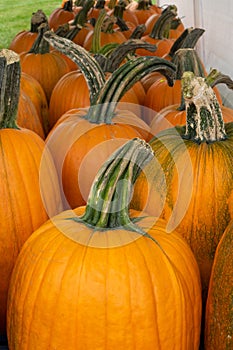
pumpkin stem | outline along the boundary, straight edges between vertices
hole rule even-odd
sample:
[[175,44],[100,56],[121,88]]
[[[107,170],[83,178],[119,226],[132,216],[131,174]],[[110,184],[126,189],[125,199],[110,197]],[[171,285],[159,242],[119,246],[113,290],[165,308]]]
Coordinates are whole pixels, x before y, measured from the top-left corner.
[[94,30],[93,32],[92,43],[90,51],[93,53],[98,53],[101,47],[101,32],[103,24],[106,18],[107,14],[105,9],[102,9],[99,13],[97,20],[95,24]]
[[[189,48],[181,48],[175,52],[171,61],[176,65],[176,80],[181,80],[182,77],[184,72],[189,71],[193,72],[195,76],[204,77],[205,77],[205,73],[204,70],[203,65],[195,49]],[[181,93],[181,100],[180,105],[177,110],[185,110],[185,103],[184,98],[182,92]]]
[[45,40],[44,39],[44,33],[49,30],[49,26],[48,23],[42,23],[38,29],[38,35],[31,48],[29,51],[29,53],[40,54],[45,54],[50,52],[50,47],[47,41]]
[[203,142],[207,142],[207,143],[226,139],[225,127],[221,110],[219,103],[213,90],[206,82],[204,77],[196,77],[193,72],[184,72],[181,80],[183,95],[185,100],[186,110],[186,131],[183,137],[187,139],[190,139],[199,143]]
[[42,10],[38,10],[38,11],[32,14],[31,21],[31,25],[30,32],[35,33],[39,32],[38,31],[39,26],[43,23],[48,23],[48,21],[47,17],[43,11]]
[[68,56],[71,59],[78,65],[84,76],[87,82],[90,94],[90,100],[91,104],[94,104],[95,98],[104,84],[105,80],[105,76],[104,73],[96,60],[91,56],[89,52],[79,45],[75,44],[71,40],[64,38],[59,37],[51,31],[47,31],[44,35],[44,39],[48,41],[54,48]]
[[150,7],[150,2],[147,0],[139,0],[138,3],[137,9],[135,10],[148,10]]
[[13,51],[6,49],[2,49],[0,52],[0,128],[12,128],[19,129],[16,123],[19,99],[20,89],[20,82],[21,72],[19,55]]
[[78,219],[78,220],[94,227],[105,229],[124,227],[135,232],[144,233],[136,224],[132,222],[129,216],[129,207],[133,186],[142,169],[153,157],[153,151],[149,144],[138,138],[136,138],[129,141],[117,150],[100,169],[95,179],[91,188],[87,203],[85,214]]
[[108,8],[110,9],[114,9],[115,5],[116,7],[117,0],[110,0],[108,3]]
[[233,81],[230,77],[230,76],[223,74],[217,70],[216,69],[212,69],[208,75],[205,79],[207,84],[213,88],[216,85],[221,83],[226,84],[229,89],[233,89]]
[[203,34],[206,31],[203,29],[189,27],[191,28],[186,28],[178,38],[176,39],[169,52],[169,56],[172,57],[174,56],[175,52],[181,48],[194,48],[196,44],[199,39]]
[[132,33],[130,37],[130,39],[141,39],[141,38],[143,35],[146,29],[146,28],[145,24],[141,24],[137,26],[136,26]]
[[142,57],[138,57],[125,63],[125,64],[121,66],[111,75],[102,88],[97,96],[95,103],[92,108],[90,108],[86,118],[91,122],[96,123],[102,122],[107,124],[111,124],[115,111],[117,103],[121,98],[135,83],[146,75],[153,71],[158,71],[165,75],[169,85],[173,85],[173,81],[175,74],[175,66],[170,62],[162,58],[150,56],[146,56]]
[[154,39],[158,39],[161,40],[165,38],[168,38],[172,20],[177,16],[177,7],[174,5],[169,5],[161,14],[156,22],[153,27],[149,36]]
[[72,12],[73,10],[73,1],[71,0],[69,0],[65,2],[63,8],[64,11]]
[[146,42],[139,39],[130,39],[125,42],[116,46],[116,47],[106,61],[104,66],[103,69],[105,72],[109,72],[113,73],[120,65],[123,60],[125,59],[128,54],[133,52],[137,49],[139,48],[143,48],[146,50],[154,52],[157,48],[157,46]]

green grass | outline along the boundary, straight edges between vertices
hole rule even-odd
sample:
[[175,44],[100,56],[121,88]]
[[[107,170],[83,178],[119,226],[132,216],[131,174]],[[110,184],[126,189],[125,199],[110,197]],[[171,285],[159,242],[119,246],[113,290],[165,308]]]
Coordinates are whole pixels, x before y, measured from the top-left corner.
[[48,17],[55,8],[60,7],[61,1],[57,0],[54,1],[44,0],[35,1],[31,0],[19,0],[15,1],[11,0],[2,1],[0,3],[0,48],[8,48],[10,43],[16,34],[22,30],[30,30],[30,25],[31,17],[32,13],[37,11],[39,9],[43,10]]

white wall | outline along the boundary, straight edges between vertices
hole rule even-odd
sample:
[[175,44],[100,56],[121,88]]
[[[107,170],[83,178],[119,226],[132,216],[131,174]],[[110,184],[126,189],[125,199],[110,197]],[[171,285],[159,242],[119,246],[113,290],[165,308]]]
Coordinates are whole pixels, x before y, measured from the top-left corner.
[[[211,67],[219,70],[223,73],[228,75],[233,79],[233,0],[176,0],[172,1],[166,0],[157,0],[157,5],[162,6],[168,4],[175,4],[178,9],[178,16],[181,17],[185,27],[197,27],[205,29],[205,32],[200,39],[196,48],[208,72]],[[223,97],[223,103],[233,108],[233,91],[230,90],[224,85],[220,83],[219,88]]]

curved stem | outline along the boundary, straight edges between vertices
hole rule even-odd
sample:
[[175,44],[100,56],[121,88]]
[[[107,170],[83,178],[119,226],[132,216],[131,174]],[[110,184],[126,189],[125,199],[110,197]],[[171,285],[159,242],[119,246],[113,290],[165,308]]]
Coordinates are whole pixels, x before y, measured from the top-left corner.
[[118,228],[122,227],[142,234],[145,234],[139,227],[132,222],[129,216],[129,204],[131,197],[133,185],[135,182],[142,169],[153,157],[153,152],[149,144],[142,140],[137,138],[136,138],[129,141],[123,146],[118,149],[100,169],[92,185],[84,215],[77,220],[100,229]]
[[136,27],[133,31],[130,37],[130,39],[140,39],[143,35],[146,29],[146,28],[145,24],[141,24],[137,26]]
[[185,100],[186,108],[186,131],[183,137],[199,143],[202,142],[212,142],[224,140],[226,139],[225,127],[221,110],[215,94],[212,88],[208,85],[203,77],[196,77],[193,72],[185,72],[181,78],[183,95]]
[[47,31],[44,35],[45,40],[47,40],[54,48],[63,53],[73,60],[77,64],[84,75],[88,85],[90,94],[90,101],[92,105],[95,99],[103,85],[105,81],[105,77],[104,73],[96,60],[91,56],[89,52],[82,47],[65,38],[62,38],[58,36],[51,31]]
[[154,71],[158,71],[163,74],[164,74],[170,86],[173,85],[173,80],[175,76],[175,72],[176,68],[174,64],[164,59],[158,57],[148,56],[138,57],[133,60],[128,61],[128,62],[121,66],[113,73],[107,81],[99,93],[96,99],[94,108],[89,110],[87,117],[87,119],[94,123],[96,122],[111,123],[113,118],[117,102],[118,102],[125,93],[127,91],[139,80],[147,74]]
[[174,56],[175,52],[181,48],[194,48],[198,40],[203,34],[206,31],[203,29],[189,27],[191,28],[186,28],[178,38],[176,39],[169,52],[169,56],[172,57]]
[[0,128],[14,128],[18,129],[16,122],[18,107],[19,98],[20,92],[20,82],[21,72],[19,55],[13,51],[5,49],[0,50]]
[[233,90],[233,81],[230,77],[230,76],[223,74],[217,70],[216,69],[212,69],[208,75],[205,79],[206,83],[213,88],[215,86],[221,83],[226,84],[228,88]]
[[101,47],[101,29],[107,14],[105,9],[102,9],[100,12],[94,28],[93,34],[91,47],[90,51],[93,53],[98,53]]
[[49,30],[49,26],[48,23],[43,23],[39,26],[38,31],[38,35],[31,48],[29,51],[29,53],[38,54],[45,54],[50,52],[50,48],[49,45],[45,39],[44,41],[44,33]]
[[150,35],[149,36],[154,39],[160,39],[160,40],[165,38],[168,37],[167,32],[169,32],[170,28],[171,22],[177,15],[177,7],[174,5],[170,5],[162,12],[151,31]]
[[105,72],[109,72],[113,73],[120,65],[120,64],[126,57],[130,52],[134,51],[139,48],[144,48],[144,49],[152,52],[156,51],[157,47],[157,46],[146,42],[139,39],[130,39],[125,42],[121,44],[120,44],[113,50],[106,63],[104,70]]

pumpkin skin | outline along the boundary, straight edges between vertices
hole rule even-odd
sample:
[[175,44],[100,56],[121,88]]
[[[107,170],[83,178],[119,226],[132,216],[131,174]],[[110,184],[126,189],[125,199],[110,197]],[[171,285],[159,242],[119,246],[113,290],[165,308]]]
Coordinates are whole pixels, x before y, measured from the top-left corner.
[[29,75],[21,71],[20,89],[28,95],[33,103],[36,109],[44,131],[45,135],[47,135],[49,128],[49,110],[47,101],[44,90],[40,84],[36,79]]
[[[130,157],[128,152],[123,157],[118,169],[119,159],[115,154],[103,167],[93,185],[88,208],[81,207],[71,211],[66,211],[53,218],[35,232],[25,244],[16,263],[12,277],[8,303],[8,333],[9,345],[12,350],[41,349],[41,345],[45,349],[121,349],[125,347],[129,349],[171,349],[184,350],[191,349],[198,350],[200,330],[201,302],[200,281],[198,268],[192,252],[180,235],[174,232],[167,234],[164,228],[165,222],[151,217],[137,218],[138,212],[131,211],[128,224],[131,229],[124,225],[117,225],[118,219],[125,218],[124,204],[119,206],[124,210],[114,211],[109,201],[109,196],[104,194],[113,178],[119,176],[119,180],[113,183],[114,197],[117,190],[118,181],[125,180],[121,187],[122,203],[127,203],[129,194],[127,190],[133,176],[130,167],[129,176],[125,175],[133,159],[140,166],[140,161],[137,144]],[[92,222],[95,215],[88,215],[88,211],[94,209],[91,205],[92,199],[104,206],[106,211],[98,207],[97,211],[101,216],[98,225]],[[132,223],[133,217],[138,219],[137,226]],[[123,166],[126,158],[129,166]],[[38,342],[38,330],[40,335],[40,342]],[[103,219],[107,213],[106,223]],[[141,228],[145,234],[139,233]]]
[[35,106],[28,95],[24,92],[22,90],[20,96],[19,100],[17,118],[17,122],[20,127],[29,129],[33,131],[37,134],[44,140],[45,136],[42,123],[39,116]]
[[206,306],[205,329],[205,350],[212,350],[217,349],[222,350],[231,349],[233,346],[232,321],[232,308],[231,303],[233,292],[232,285],[233,287],[233,273],[232,275],[233,267],[233,253],[232,249],[233,237],[232,232],[233,234],[232,220],[227,227],[218,245],[215,255],[210,281]]

